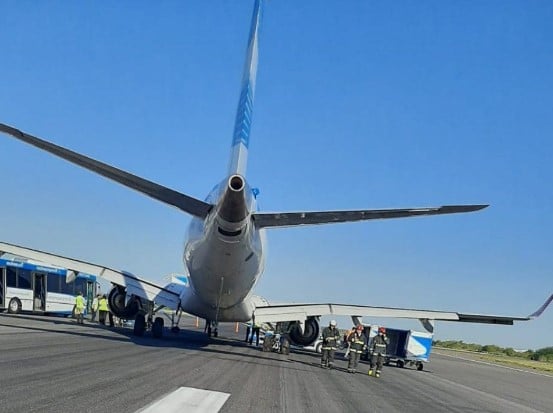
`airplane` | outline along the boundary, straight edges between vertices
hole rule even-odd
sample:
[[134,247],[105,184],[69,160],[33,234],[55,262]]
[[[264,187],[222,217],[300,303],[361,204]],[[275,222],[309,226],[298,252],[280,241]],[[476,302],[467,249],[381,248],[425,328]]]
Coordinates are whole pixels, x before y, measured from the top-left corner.
[[454,205],[420,208],[285,212],[259,212],[256,208],[256,192],[247,184],[246,175],[258,61],[259,36],[264,0],[255,0],[230,154],[228,173],[203,201],[21,131],[11,126],[0,123],[0,131],[8,135],[180,210],[192,216],[184,249],[183,258],[186,273],[186,282],[175,277],[168,285],[159,285],[124,271],[22,246],[0,242],[0,253],[9,253],[45,262],[68,269],[68,283],[79,272],[92,274],[110,281],[113,286],[109,294],[109,303],[112,313],[121,318],[134,320],[134,334],[141,336],[149,325],[155,337],[161,337],[164,330],[164,318],[154,316],[164,307],[194,315],[208,321],[208,335],[217,336],[218,322],[246,322],[267,323],[286,322],[290,324],[289,336],[293,344],[310,345],[319,337],[320,317],[327,315],[346,315],[358,317],[394,317],[419,319],[429,330],[433,329],[433,320],[502,324],[512,325],[514,321],[525,321],[538,317],[553,300],[553,295],[535,312],[525,317],[516,317],[470,314],[445,311],[420,310],[331,303],[272,305],[265,299],[252,293],[263,272],[265,261],[266,230],[287,227],[472,212],[484,209],[489,205]]

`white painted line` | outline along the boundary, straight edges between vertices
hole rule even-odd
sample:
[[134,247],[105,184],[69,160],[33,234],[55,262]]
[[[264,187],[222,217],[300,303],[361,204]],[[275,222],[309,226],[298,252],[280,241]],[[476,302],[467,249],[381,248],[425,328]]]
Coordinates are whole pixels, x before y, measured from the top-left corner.
[[188,387],[181,387],[174,391],[145,407],[135,413],[179,413],[183,412],[198,413],[214,413],[218,412],[231,394],[214,391],[210,391]]
[[458,356],[455,356],[434,351],[435,354],[439,354],[441,356],[448,357],[481,364],[493,366],[516,371],[526,373],[532,374],[545,377],[553,378],[553,375],[549,374],[543,373],[512,367],[507,366],[497,363],[488,362],[466,358]]

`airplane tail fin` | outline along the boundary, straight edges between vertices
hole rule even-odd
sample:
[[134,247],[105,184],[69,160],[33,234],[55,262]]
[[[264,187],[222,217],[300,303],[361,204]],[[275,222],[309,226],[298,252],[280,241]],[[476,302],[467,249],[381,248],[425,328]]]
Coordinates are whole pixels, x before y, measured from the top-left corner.
[[262,4],[263,0],[256,0],[253,13],[249,37],[248,47],[242,80],[240,96],[235,121],[232,144],[231,155],[229,166],[229,176],[237,174],[245,177],[246,170],[250,131],[252,118],[257,69],[258,59],[258,38],[262,14]]

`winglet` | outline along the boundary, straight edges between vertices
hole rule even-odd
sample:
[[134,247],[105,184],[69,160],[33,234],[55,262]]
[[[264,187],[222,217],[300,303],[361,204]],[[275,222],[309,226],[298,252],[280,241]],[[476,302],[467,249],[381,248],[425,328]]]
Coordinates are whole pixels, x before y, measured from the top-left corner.
[[529,319],[533,319],[539,317],[551,303],[553,300],[553,294],[551,294],[547,300],[542,304],[542,306],[533,313],[528,316]]

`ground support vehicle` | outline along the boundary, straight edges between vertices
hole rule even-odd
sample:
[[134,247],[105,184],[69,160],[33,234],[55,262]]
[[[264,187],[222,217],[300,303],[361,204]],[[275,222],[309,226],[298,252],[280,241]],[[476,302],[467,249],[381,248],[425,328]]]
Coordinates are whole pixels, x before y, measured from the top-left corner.
[[[414,366],[420,371],[424,369],[424,363],[428,361],[432,346],[433,334],[426,332],[422,332],[411,330],[405,330],[390,328],[386,328],[386,335],[389,341],[386,352],[385,360],[385,364],[388,365],[395,363],[397,367]],[[370,326],[365,326],[365,333],[368,338],[369,347],[362,355],[363,360],[370,360],[371,355],[369,351],[373,339],[377,334],[379,326],[372,325]]]

